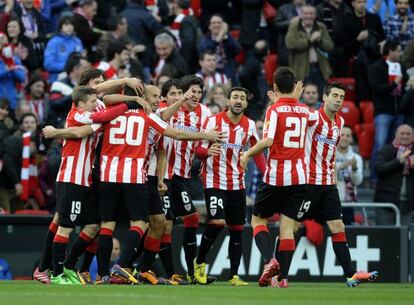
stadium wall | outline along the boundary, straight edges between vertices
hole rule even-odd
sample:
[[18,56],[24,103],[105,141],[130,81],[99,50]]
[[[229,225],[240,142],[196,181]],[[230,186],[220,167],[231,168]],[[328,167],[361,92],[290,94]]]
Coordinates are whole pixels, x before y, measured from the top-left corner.
[[[410,229],[406,227],[382,226],[375,227],[349,226],[347,230],[347,236],[352,258],[358,270],[378,270],[380,273],[379,282],[409,282],[414,272],[414,242],[409,238],[414,230],[414,225]],[[11,271],[15,277],[29,277],[40,255],[43,244],[44,235],[51,220],[51,217],[3,216],[0,219],[0,257],[8,261]],[[328,234],[322,245],[316,247],[310,243],[304,235],[297,238],[297,246],[289,273],[291,281],[343,281],[342,270],[336,261]],[[256,281],[262,269],[260,254],[252,239],[252,231],[250,226],[246,226],[243,235],[243,255],[238,274],[244,279],[250,281]],[[229,271],[228,246],[229,237],[226,230],[220,234],[214,248],[210,251],[207,261],[209,274],[217,277],[221,280],[227,280]],[[185,273],[184,269],[185,263],[183,250],[179,246],[182,236],[182,226],[176,226],[173,233],[173,248],[176,267],[180,273]],[[126,226],[120,226],[114,233],[122,242]],[[274,226],[270,228],[271,236],[277,237],[278,228]],[[158,261],[155,268],[162,276],[163,270]],[[204,226],[200,226],[197,236],[199,242]]]

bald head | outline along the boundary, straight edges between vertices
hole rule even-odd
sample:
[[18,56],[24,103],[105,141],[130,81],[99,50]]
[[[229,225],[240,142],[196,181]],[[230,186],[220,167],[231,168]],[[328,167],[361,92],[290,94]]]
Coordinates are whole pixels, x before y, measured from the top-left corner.
[[414,137],[414,133],[413,129],[410,125],[404,124],[400,126],[397,129],[395,137],[398,142],[402,145],[409,145],[413,143]]
[[161,92],[159,88],[155,86],[151,85],[147,85],[146,84],[144,93],[145,97],[145,100],[149,103],[151,107],[153,112],[154,112],[158,109],[159,105],[160,96]]

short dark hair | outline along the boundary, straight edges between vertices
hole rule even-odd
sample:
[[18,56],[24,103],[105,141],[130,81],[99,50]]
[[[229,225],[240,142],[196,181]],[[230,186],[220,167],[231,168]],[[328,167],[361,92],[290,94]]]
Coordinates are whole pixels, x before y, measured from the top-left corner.
[[161,95],[162,97],[166,97],[168,93],[172,87],[176,87],[178,89],[182,89],[181,83],[179,79],[171,79],[167,81],[163,84],[163,85],[161,89]]
[[32,112],[26,112],[28,113],[24,113],[21,117],[20,120],[20,124],[22,124],[25,118],[28,117],[34,117],[36,121],[37,122],[38,122],[38,118],[36,114]]
[[25,88],[27,93],[31,92],[30,91],[31,86],[35,83],[41,81],[44,83],[45,87],[45,93],[47,89],[47,81],[42,77],[40,73],[36,72],[34,72],[31,76],[28,83]]
[[294,89],[296,81],[296,77],[294,72],[291,68],[282,66],[284,67],[280,67],[274,72],[273,77],[273,81],[274,85],[276,85],[279,92],[283,94],[284,93],[291,93]]
[[106,52],[107,57],[107,61],[111,61],[115,56],[117,54],[121,54],[123,50],[125,50],[127,49],[127,45],[124,43],[118,40],[109,45]]
[[246,88],[242,87],[239,87],[235,86],[237,87],[232,87],[229,91],[227,97],[229,100],[231,96],[231,93],[234,91],[241,91],[245,93],[246,95],[246,100],[247,100],[249,96],[249,92]]
[[101,76],[102,76],[105,81],[106,79],[105,73],[102,70],[94,68],[91,68],[87,70],[83,72],[82,72],[79,83],[80,86],[87,86],[90,80],[98,78]]
[[388,56],[389,55],[389,51],[395,51],[398,47],[400,44],[401,43],[397,40],[387,40],[384,45],[383,50],[383,54],[384,56]]
[[6,98],[1,97],[0,100],[0,108],[2,109],[6,109],[4,108],[10,109],[10,101]]
[[72,98],[73,102],[75,105],[77,107],[80,101],[86,101],[88,95],[96,94],[97,92],[95,89],[87,86],[77,86],[72,93]]
[[79,0],[79,6],[82,7],[88,5],[92,5],[94,1],[95,2],[98,2],[95,0]]
[[72,17],[70,16],[65,16],[61,17],[59,21],[58,26],[59,31],[63,30],[62,29],[63,25],[68,24],[72,24],[74,27],[74,21]]
[[122,21],[125,17],[121,15],[117,15],[109,18],[107,22],[107,27],[108,31],[114,31],[116,30],[118,26]]
[[210,24],[212,19],[212,18],[217,17],[221,18],[224,22],[225,21],[224,16],[222,14],[218,13],[213,13],[215,14],[212,14],[208,20],[208,24]]
[[81,53],[77,52],[72,52],[67,60],[65,64],[64,71],[68,74],[70,74],[74,69],[74,68],[80,64],[81,60],[87,60]]
[[191,3],[191,1],[189,0],[178,0],[176,1],[178,6],[182,9],[188,9],[190,7]]
[[199,57],[199,61],[200,59],[201,61],[205,59],[203,58],[207,55],[216,56],[216,54],[213,50],[207,49],[207,50],[201,53],[200,53]]
[[137,94],[136,90],[134,88],[127,86],[125,86],[123,92],[124,95],[129,96],[136,96],[141,97],[144,95],[142,94]]
[[323,94],[329,96],[329,93],[330,95],[332,89],[335,88],[340,89],[346,92],[346,88],[345,88],[344,84],[343,84],[339,82],[331,82],[326,85],[324,89]]
[[199,85],[202,90],[204,87],[204,82],[201,78],[194,75],[186,75],[182,77],[180,81],[181,83],[181,87],[183,91],[184,92],[185,92],[193,85]]

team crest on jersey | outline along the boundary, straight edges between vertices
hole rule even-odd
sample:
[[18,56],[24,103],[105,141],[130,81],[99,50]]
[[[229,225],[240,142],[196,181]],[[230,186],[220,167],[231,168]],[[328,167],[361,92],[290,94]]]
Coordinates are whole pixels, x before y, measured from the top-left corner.
[[299,211],[297,214],[297,219],[301,219],[303,217],[304,213],[304,212]]
[[77,217],[77,214],[70,214],[70,219],[73,223],[76,219]]
[[185,204],[184,207],[186,211],[190,211],[191,209],[191,203],[187,203],[189,204]]
[[215,208],[211,209],[210,208],[210,212],[213,217],[216,215],[217,209]]

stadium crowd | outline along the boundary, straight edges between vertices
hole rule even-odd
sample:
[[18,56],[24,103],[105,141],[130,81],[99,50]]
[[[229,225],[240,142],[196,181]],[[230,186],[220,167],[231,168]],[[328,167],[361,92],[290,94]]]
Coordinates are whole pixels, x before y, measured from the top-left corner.
[[[46,139],[40,131],[47,125],[60,129],[64,127],[73,102],[72,92],[80,85],[92,85],[84,78],[92,68],[102,71],[102,79],[114,81],[110,98],[115,99],[120,88],[137,86],[136,78],[161,89],[161,98],[166,99],[164,84],[194,74],[203,80],[202,104],[214,115],[226,110],[234,87],[247,89],[248,107],[243,113],[252,120],[259,133],[263,125],[265,111],[269,102],[267,92],[273,88],[273,74],[276,67],[289,66],[294,72],[298,81],[305,82],[301,101],[311,109],[320,109],[325,86],[332,81],[340,81],[347,86],[345,101],[339,113],[346,120],[337,149],[335,174],[341,202],[354,202],[358,200],[357,185],[366,184],[375,188],[373,202],[394,202],[402,211],[404,223],[409,223],[414,206],[414,156],[410,155],[413,140],[414,86],[414,16],[408,0],[385,1],[381,0],[354,0],[304,1],[254,0],[224,1],[154,0],[106,1],[0,0],[0,207],[4,213],[35,213],[54,213],[56,209],[56,180],[61,164],[62,141],[58,139]],[[262,171],[251,162],[247,174],[246,193],[248,202],[254,202]],[[184,178],[192,177],[189,191],[193,199],[203,199],[202,184],[198,177],[201,162],[196,160]],[[385,209],[378,209],[376,219],[378,224],[393,224],[393,213]],[[349,224],[356,222],[353,209],[344,209],[344,223]],[[99,248],[106,253],[104,238],[101,231]],[[192,223],[190,219],[183,223],[191,236]],[[96,91],[100,97],[111,90]],[[211,228],[210,235],[219,234]],[[77,255],[69,258],[76,263]],[[107,243],[113,243],[109,233]],[[108,232],[115,228],[108,224]],[[121,261],[132,259],[121,256]],[[191,259],[186,265],[194,265]]]

